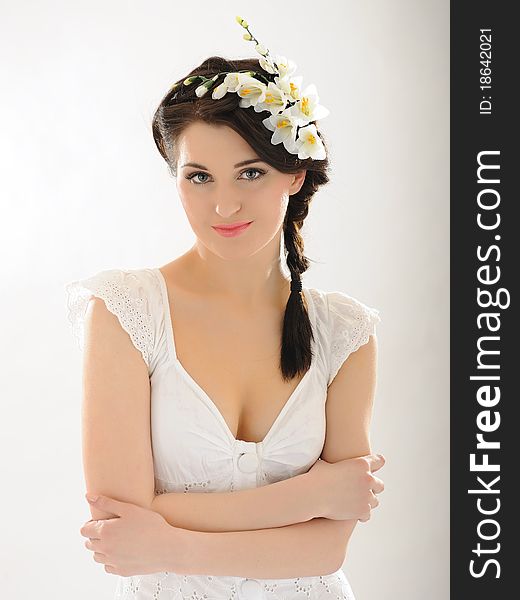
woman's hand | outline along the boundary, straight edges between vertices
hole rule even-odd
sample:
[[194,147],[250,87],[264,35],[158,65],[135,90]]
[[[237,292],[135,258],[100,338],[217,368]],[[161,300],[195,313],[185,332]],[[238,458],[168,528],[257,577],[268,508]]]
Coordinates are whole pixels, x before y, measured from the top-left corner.
[[317,460],[308,472],[315,480],[315,484],[322,492],[323,508],[319,516],[335,520],[342,520],[357,519],[363,522],[369,521],[371,514],[371,509],[379,506],[379,501],[375,494],[384,491],[384,484],[382,480],[372,474],[385,464],[385,458],[381,455],[370,454],[365,456],[329,463],[323,460]]
[[176,556],[183,556],[183,546],[187,531],[179,528],[172,527],[160,514],[137,505],[116,500],[109,497],[100,495],[96,502],[90,502],[95,507],[118,516],[111,518],[87,521],[81,528],[79,533],[88,539],[84,546],[94,552],[94,560],[105,565],[106,572],[124,576],[153,573],[174,570]]

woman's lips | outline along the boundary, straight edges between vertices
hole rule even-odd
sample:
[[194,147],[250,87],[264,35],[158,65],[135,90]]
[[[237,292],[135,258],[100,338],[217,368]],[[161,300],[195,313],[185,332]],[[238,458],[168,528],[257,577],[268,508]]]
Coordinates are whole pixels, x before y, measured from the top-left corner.
[[228,225],[226,226],[212,226],[215,231],[221,235],[225,237],[233,237],[239,235],[249,227],[252,222],[243,222],[241,223]]

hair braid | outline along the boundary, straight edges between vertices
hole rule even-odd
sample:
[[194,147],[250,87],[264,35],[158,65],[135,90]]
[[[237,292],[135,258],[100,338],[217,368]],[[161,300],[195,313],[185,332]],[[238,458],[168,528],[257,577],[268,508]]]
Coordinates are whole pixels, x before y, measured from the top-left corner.
[[[292,290],[287,303],[283,321],[281,360],[281,369],[283,378],[289,380],[301,373],[305,373],[311,365],[312,359],[312,351],[311,342],[314,338],[311,324],[303,291]],[[290,199],[284,223],[283,235],[287,265],[291,275],[291,281],[301,281],[301,275],[309,268],[309,260],[304,254],[304,241],[300,231],[308,211],[309,204],[308,200],[302,200],[297,193]]]

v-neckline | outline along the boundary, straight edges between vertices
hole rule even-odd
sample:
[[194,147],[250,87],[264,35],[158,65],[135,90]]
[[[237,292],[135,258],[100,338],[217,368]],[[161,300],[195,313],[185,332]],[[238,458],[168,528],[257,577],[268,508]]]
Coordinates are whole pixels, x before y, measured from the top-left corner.
[[[177,355],[174,332],[171,317],[171,307],[165,277],[159,268],[151,268],[159,280],[162,297],[162,301],[166,330],[168,350],[173,363],[191,387],[197,392],[220,422],[229,438],[234,443],[250,444],[256,446],[263,445],[268,441],[283,417],[287,412],[301,389],[310,377],[316,363],[316,342],[311,340],[311,345],[313,354],[310,366],[279,412],[263,439],[259,442],[242,440],[234,435],[219,408],[205,391],[188,372],[181,363]],[[316,324],[314,300],[308,287],[302,287],[307,303],[312,330],[316,339],[315,322]]]

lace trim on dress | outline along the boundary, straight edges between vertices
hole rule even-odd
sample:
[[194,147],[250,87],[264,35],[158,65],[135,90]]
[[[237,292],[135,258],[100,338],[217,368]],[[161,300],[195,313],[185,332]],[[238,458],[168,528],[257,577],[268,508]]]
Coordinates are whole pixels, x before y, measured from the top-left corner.
[[84,335],[84,316],[90,297],[94,295],[104,300],[106,306],[110,312],[117,316],[122,327],[129,335],[134,345],[141,353],[145,363],[149,368],[154,341],[152,317],[148,309],[147,299],[140,291],[141,287],[137,276],[132,273],[115,270],[98,273],[90,278],[71,282],[66,285],[68,316],[74,335],[78,341],[79,347],[83,351]]
[[[246,597],[238,594],[238,583],[230,581],[231,577],[220,577],[208,575],[198,575],[172,574],[165,572],[150,575],[123,577],[119,577],[116,591],[115,600],[156,599],[164,597],[170,600],[233,600]],[[253,580],[259,582],[261,587],[258,597],[268,600],[283,600],[287,598],[301,598],[310,600],[327,598],[331,600],[356,600],[344,572],[340,570],[328,575],[305,577],[297,577],[291,580]],[[224,585],[219,581],[224,579],[228,580]],[[213,585],[213,579],[217,582],[218,588]]]
[[[199,482],[184,482],[184,493],[188,493],[194,488],[200,488],[204,489],[211,485],[211,480],[206,480]],[[158,495],[166,493],[170,493],[171,490],[167,487],[158,487],[155,491],[155,495]]]
[[332,319],[332,326],[330,352],[330,368],[328,386],[332,382],[339,369],[350,354],[369,341],[369,337],[376,333],[376,324],[380,322],[379,310],[367,306],[351,297],[336,291],[329,300],[329,308]]

